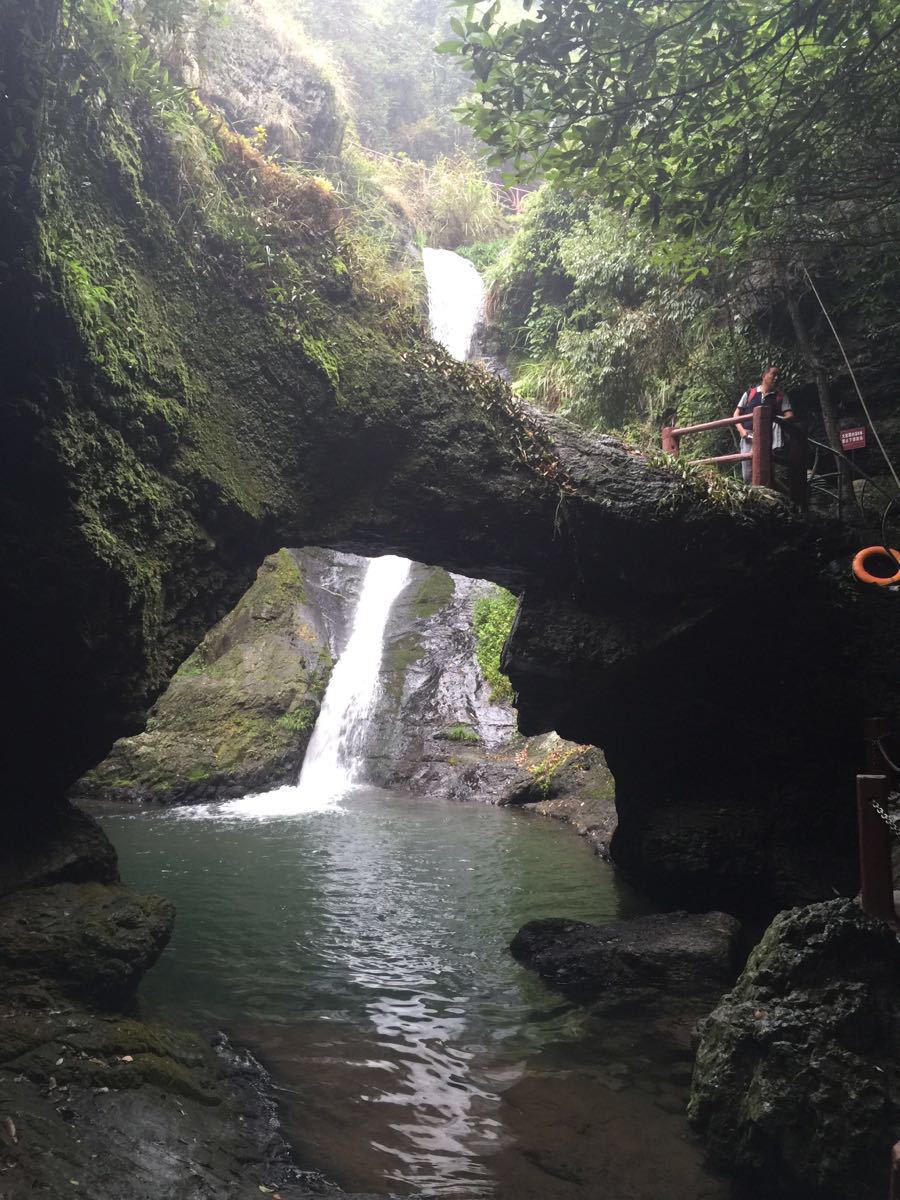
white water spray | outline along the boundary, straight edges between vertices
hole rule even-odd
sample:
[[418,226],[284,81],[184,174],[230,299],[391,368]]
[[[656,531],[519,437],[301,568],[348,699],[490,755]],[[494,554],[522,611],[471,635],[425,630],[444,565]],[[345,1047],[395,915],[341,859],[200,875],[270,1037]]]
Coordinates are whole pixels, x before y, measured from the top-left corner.
[[452,251],[424,248],[423,263],[428,290],[429,317],[432,335],[456,359],[464,361],[469,357],[474,331],[483,314],[485,298],[485,288],[479,273],[471,262]]
[[386,626],[392,605],[408,579],[411,566],[410,560],[390,555],[369,561],[349,640],[333,671],[304,761],[297,788],[301,797],[338,798],[360,779],[367,723],[379,695],[379,676]]

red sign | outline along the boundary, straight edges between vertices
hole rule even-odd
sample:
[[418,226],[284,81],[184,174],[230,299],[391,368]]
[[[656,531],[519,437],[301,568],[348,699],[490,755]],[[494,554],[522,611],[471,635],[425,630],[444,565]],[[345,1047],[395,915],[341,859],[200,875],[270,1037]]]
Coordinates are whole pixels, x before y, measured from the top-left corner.
[[841,428],[840,433],[841,446],[843,450],[849,450],[862,449],[866,448],[866,427]]

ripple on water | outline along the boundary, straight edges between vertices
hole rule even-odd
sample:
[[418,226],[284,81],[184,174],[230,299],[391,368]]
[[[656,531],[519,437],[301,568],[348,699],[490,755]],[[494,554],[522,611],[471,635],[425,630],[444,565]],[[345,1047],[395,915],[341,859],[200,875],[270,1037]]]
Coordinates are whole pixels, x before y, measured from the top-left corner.
[[607,921],[636,910],[634,901],[570,830],[503,810],[427,801],[361,788],[325,811],[245,819],[233,804],[105,817],[127,882],[169,894],[179,908],[174,941],[141,989],[145,1005],[174,1017],[220,1026],[257,1051],[275,1078],[287,1130],[302,1159],[354,1190],[390,1189],[461,1200],[554,1200],[558,1197],[611,1200],[722,1200],[724,1185],[703,1172],[679,1110],[685,1096],[689,1051],[666,1031],[624,1021],[593,1021],[589,1012],[562,1002],[512,960],[507,943],[523,921],[545,915]]

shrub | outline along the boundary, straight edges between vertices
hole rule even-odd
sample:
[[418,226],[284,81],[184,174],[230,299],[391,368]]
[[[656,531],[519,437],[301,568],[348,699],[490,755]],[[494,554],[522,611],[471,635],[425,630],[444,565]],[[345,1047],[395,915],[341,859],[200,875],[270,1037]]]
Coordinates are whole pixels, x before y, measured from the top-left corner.
[[473,624],[476,640],[476,658],[483,675],[489,686],[491,698],[494,702],[513,704],[514,693],[509,680],[500,668],[500,660],[503,648],[511,630],[517,607],[517,598],[503,588],[495,587],[491,593],[476,600],[473,610]]

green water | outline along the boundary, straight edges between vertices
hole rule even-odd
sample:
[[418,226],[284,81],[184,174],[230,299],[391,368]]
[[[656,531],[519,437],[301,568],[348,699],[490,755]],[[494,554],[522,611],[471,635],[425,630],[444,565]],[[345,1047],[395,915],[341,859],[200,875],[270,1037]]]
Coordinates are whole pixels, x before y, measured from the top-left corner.
[[601,921],[631,914],[639,907],[569,827],[505,810],[432,801],[369,789],[353,792],[335,810],[264,820],[222,815],[225,810],[144,810],[103,816],[128,883],[172,897],[179,911],[173,942],[141,988],[144,1007],[186,1022],[219,1028],[253,1049],[272,1071],[287,1132],[303,1166],[324,1170],[345,1188],[479,1199],[680,1200],[726,1196],[721,1184],[704,1173],[681,1116],[690,1066],[683,1030],[656,1028],[637,1015],[613,1022],[562,1001],[510,958],[507,942],[526,919],[554,915]]

